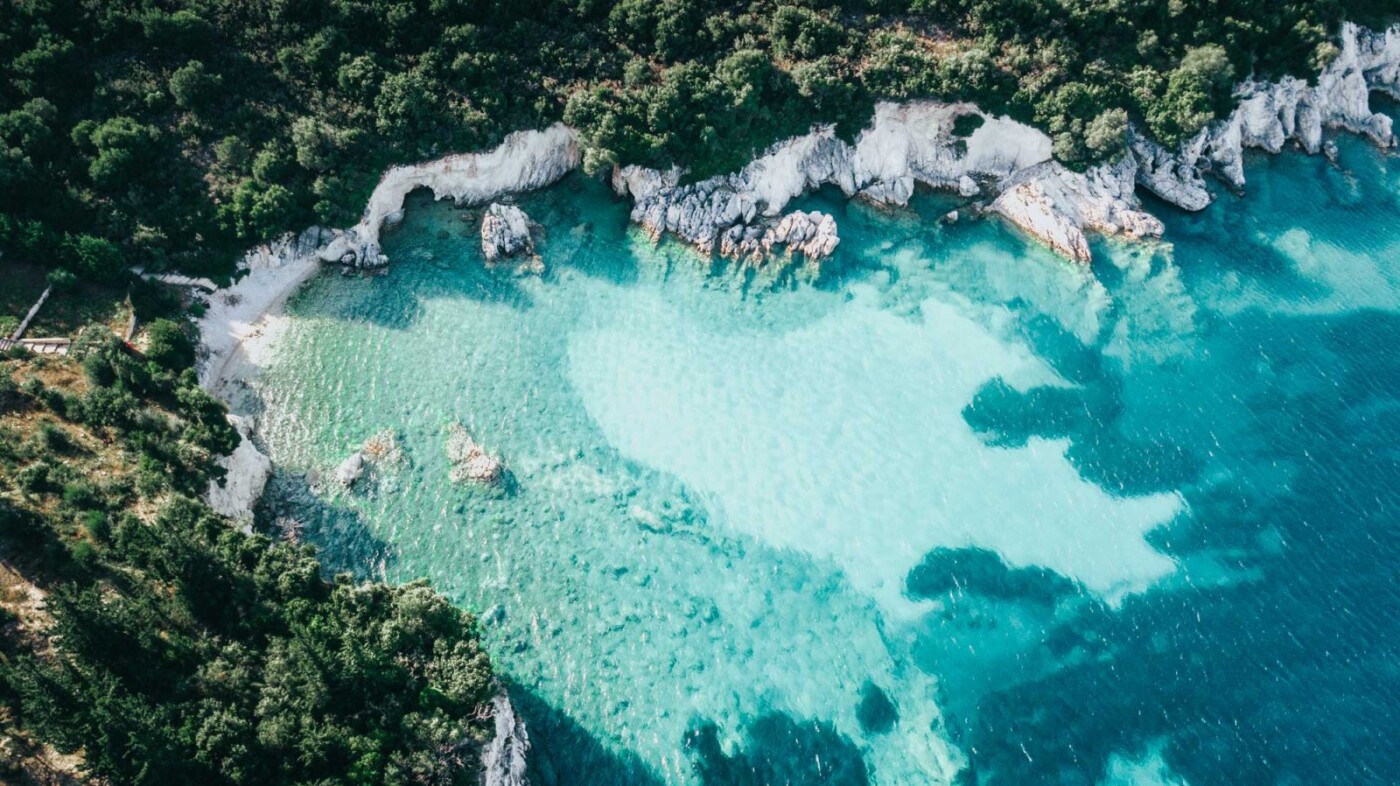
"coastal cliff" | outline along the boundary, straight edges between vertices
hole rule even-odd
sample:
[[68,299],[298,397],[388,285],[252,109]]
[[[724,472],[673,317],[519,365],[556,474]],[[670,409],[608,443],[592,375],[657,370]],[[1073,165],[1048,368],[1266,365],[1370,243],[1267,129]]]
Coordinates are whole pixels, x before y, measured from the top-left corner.
[[[778,144],[739,172],[680,186],[680,173],[625,166],[614,171],[612,182],[616,193],[634,198],[631,219],[655,235],[672,232],[707,253],[736,227],[777,224],[790,201],[821,186],[836,186],[846,195],[890,206],[906,206],[919,184],[986,200],[988,208],[1072,259],[1088,262],[1087,230],[1136,238],[1161,235],[1161,223],[1141,211],[1133,192],[1135,172],[1129,160],[1083,173],[1071,172],[1051,158],[1052,141],[1046,134],[1008,118],[988,116],[971,104],[913,103],[878,105],[871,125],[851,145],[838,138],[830,126]],[[977,127],[969,133],[958,134],[958,126],[969,120]]]
[[1275,82],[1248,80],[1236,86],[1237,108],[1226,118],[1207,127],[1173,152],[1134,132],[1130,137],[1130,148],[1137,165],[1137,183],[1163,199],[1186,210],[1203,210],[1213,199],[1201,175],[1209,172],[1237,191],[1244,189],[1243,149],[1253,148],[1272,153],[1280,152],[1287,143],[1294,142],[1311,155],[1324,150],[1323,133],[1330,128],[1366,136],[1383,148],[1396,145],[1391,118],[1370,108],[1370,92],[1382,92],[1400,100],[1400,24],[1378,33],[1347,22],[1340,31],[1338,56],[1318,75],[1315,86],[1291,76]]

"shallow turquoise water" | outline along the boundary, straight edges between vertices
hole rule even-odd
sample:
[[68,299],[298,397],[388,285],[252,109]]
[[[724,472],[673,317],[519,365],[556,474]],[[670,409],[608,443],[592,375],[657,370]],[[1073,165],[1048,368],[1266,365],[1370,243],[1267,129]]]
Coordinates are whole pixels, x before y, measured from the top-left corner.
[[[1393,160],[1353,140],[1341,140],[1343,169],[1294,154],[1254,162],[1248,199],[1227,196],[1199,216],[1164,212],[1171,244],[1153,248],[1101,243],[1092,272],[1069,266],[994,222],[939,224],[949,202],[933,196],[892,215],[815,196],[810,202],[837,215],[843,240],[834,271],[817,284],[756,281],[669,243],[656,247],[626,228],[625,207],[582,178],[521,201],[545,227],[543,280],[484,270],[473,223],[448,206],[416,203],[385,245],[394,263],[383,278],[319,277],[291,302],[292,323],[275,359],[257,380],[263,438],[279,467],[267,516],[297,518],[335,566],[401,581],[423,576],[482,616],[489,644],[538,734],[541,777],[563,783],[927,783],[962,777],[984,783],[1389,783],[1400,770],[1387,740],[1400,730],[1395,519],[1400,510],[1400,317],[1400,175]],[[456,419],[506,462],[512,477],[502,492],[449,484],[443,432]],[[318,482],[368,436],[394,431],[406,457],[348,493]]]

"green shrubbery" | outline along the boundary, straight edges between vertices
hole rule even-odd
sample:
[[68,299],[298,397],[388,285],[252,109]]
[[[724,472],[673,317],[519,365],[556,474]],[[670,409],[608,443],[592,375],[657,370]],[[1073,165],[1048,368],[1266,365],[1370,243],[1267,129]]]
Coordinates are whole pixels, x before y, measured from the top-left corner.
[[151,325],[151,351],[143,359],[99,328],[86,331],[75,344],[89,389],[76,399],[31,377],[16,385],[14,375],[39,370],[32,358],[0,361],[0,397],[7,409],[37,420],[27,438],[0,422],[0,556],[47,590],[48,630],[0,630],[0,714],[8,725],[65,753],[79,753],[82,769],[98,781],[127,784],[474,784],[481,745],[491,736],[487,708],[496,686],[472,619],[421,583],[396,588],[358,584],[345,577],[324,581],[311,549],[243,534],[191,497],[219,475],[213,459],[234,449],[239,438],[224,420],[224,408],[193,383],[190,340],[180,323],[155,321]]
[[851,134],[866,121],[875,100],[928,97],[972,101],[1048,129],[1060,159],[1077,166],[1118,154],[1130,119],[1168,145],[1183,140],[1228,106],[1230,83],[1246,75],[1310,74],[1337,51],[1329,39],[1344,14],[1375,24],[1397,12],[1393,0],[1303,0],[1291,3],[1137,0],[1109,3],[1030,0],[659,0],[547,0],[502,4],[408,0],[330,0],[252,5],[232,0],[183,0],[155,5],[78,2],[20,4],[0,19],[0,170],[0,249],[87,277],[109,281],[131,264],[219,271],[249,242],[314,222],[352,224],[384,165],[491,145],[509,131],[565,119],[583,131],[591,170],[617,163],[680,164],[697,176],[733,169],[777,139],[826,121]]

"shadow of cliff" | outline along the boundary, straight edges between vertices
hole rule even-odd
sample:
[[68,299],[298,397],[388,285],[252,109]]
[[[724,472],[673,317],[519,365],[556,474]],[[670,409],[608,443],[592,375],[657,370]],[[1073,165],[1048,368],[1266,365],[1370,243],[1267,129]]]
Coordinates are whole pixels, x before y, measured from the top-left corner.
[[521,715],[525,718],[531,741],[529,762],[532,781],[537,786],[659,786],[664,782],[649,766],[634,754],[612,750],[565,713],[528,689],[511,685],[508,690]]
[[[360,580],[382,580],[397,558],[396,553],[390,545],[372,532],[360,513],[352,509],[336,505],[324,498],[307,474],[277,471],[269,481],[258,511],[257,519],[260,530],[275,538],[285,537],[289,527],[295,527],[297,540],[314,545],[325,575],[348,572]],[[320,483],[334,483],[329,477]]]
[[756,718],[745,729],[743,747],[731,754],[725,752],[720,743],[718,726],[712,722],[701,721],[687,734],[686,745],[694,771],[705,786],[868,786],[871,777],[860,751],[852,741],[827,724],[815,721],[799,722],[783,712],[770,712]]

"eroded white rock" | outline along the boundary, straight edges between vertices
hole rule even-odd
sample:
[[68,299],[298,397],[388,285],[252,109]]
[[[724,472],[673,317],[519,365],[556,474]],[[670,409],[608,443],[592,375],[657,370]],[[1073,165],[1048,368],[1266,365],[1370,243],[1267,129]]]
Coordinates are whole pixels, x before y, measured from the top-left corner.
[[468,481],[491,485],[498,483],[504,477],[503,468],[500,461],[475,442],[464,426],[455,422],[449,425],[446,446],[447,456],[451,465],[450,478],[452,482]]
[[1375,33],[1347,22],[1340,31],[1340,54],[1319,74],[1315,86],[1291,76],[1275,82],[1248,80],[1236,86],[1237,107],[1228,117],[1206,128],[1172,152],[1134,133],[1130,149],[1139,165],[1138,182],[1165,200],[1189,210],[1201,210],[1212,200],[1201,173],[1210,172],[1236,190],[1244,188],[1243,149],[1254,148],[1277,154],[1291,141],[1312,155],[1324,150],[1324,131],[1336,129],[1363,135],[1385,148],[1396,144],[1391,118],[1370,108],[1370,92],[1382,91],[1400,99],[1400,25]]
[[231,414],[226,417],[242,438],[237,448],[229,456],[221,457],[218,463],[227,471],[223,485],[211,481],[205,495],[207,503],[217,513],[249,527],[254,519],[254,509],[272,472],[272,462],[251,441],[252,425],[248,419]]
[[419,188],[429,188],[437,199],[451,198],[462,207],[480,205],[507,194],[535,190],[555,182],[580,165],[581,157],[577,133],[569,127],[557,123],[544,131],[524,131],[511,134],[495,149],[481,153],[453,155],[424,163],[391,168],[385,173],[371,196],[363,218],[347,235],[347,242],[326,253],[342,260],[353,256],[353,264],[364,266],[381,265],[387,263],[379,248],[379,232],[383,225],[401,220],[405,196]]
[[343,486],[349,488],[364,474],[366,461],[363,452],[356,451],[344,460],[337,468],[334,474],[335,480]]

